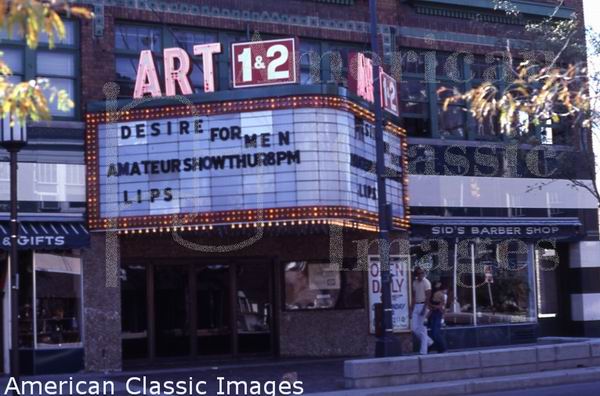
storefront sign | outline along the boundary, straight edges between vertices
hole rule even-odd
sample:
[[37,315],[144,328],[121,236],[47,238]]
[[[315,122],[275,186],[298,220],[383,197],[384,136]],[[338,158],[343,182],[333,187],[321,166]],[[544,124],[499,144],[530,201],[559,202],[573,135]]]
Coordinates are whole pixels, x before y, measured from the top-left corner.
[[[292,38],[235,43],[231,47],[231,67],[233,88],[257,87],[284,84],[292,84],[297,82],[297,69],[296,40]],[[163,54],[164,82],[161,86],[156,63],[152,51],[143,49],[140,53],[133,97],[138,99],[147,96],[156,98],[164,96],[173,96],[179,93],[183,95],[192,95],[193,91],[189,75],[192,69],[192,58],[182,47],[164,48]],[[373,61],[363,53],[352,53],[349,60],[352,66],[348,78],[350,87],[353,92],[370,103],[374,103],[374,84],[379,83],[382,109],[399,117],[397,81],[379,67],[378,81],[376,82],[373,73]],[[220,43],[193,45],[193,55],[202,60],[204,93],[214,92],[216,86],[214,69],[215,59],[223,50]]]
[[296,75],[295,44],[295,39],[281,39],[275,40],[232,44],[232,58],[233,88],[295,83],[297,79]]
[[380,72],[381,96],[381,103],[383,110],[384,110],[398,117],[400,115],[398,97],[397,84],[396,80],[382,70]]
[[[237,88],[295,83],[297,81],[295,39],[284,39],[232,44],[231,59],[233,78],[233,87]],[[193,93],[189,77],[192,66],[190,56],[184,49],[175,47],[163,49],[164,67],[164,96],[171,96],[176,95],[178,91],[185,96]],[[143,49],[140,54],[134,92],[134,98],[141,98],[147,95],[154,97],[159,97],[163,96],[156,65],[152,51]],[[214,58],[223,51],[220,43],[193,45],[193,55],[202,58],[204,85],[204,92],[215,92]]]
[[453,225],[437,225],[433,226],[419,225],[414,226],[415,235],[425,236],[433,238],[458,237],[504,238],[542,238],[568,236],[573,236],[574,226],[544,225],[536,225],[532,224],[527,226],[519,225],[464,225],[459,226]]
[[[409,270],[409,256],[396,256],[392,255],[390,259],[391,286],[392,292],[392,317],[394,332],[404,331],[409,329],[409,305],[408,292]],[[369,296],[370,318],[370,330],[373,335],[375,332],[375,304],[381,303],[381,268],[378,255],[369,256]]]
[[[89,167],[98,186],[90,191],[97,194],[99,206],[90,208],[90,219],[123,219],[123,227],[153,224],[165,224],[165,215],[214,214],[188,219],[195,224],[266,222],[272,220],[302,218],[295,208],[310,209],[309,218],[322,217],[320,207],[329,207],[327,217],[347,218],[351,212],[354,219],[363,218],[364,223],[376,220],[377,204],[376,179],[374,174],[375,144],[372,125],[351,111],[331,108],[312,108],[308,107],[217,114],[214,110],[207,114],[134,119],[117,123],[98,123],[97,128],[97,158]],[[402,220],[405,216],[403,137],[400,132],[389,129],[385,134],[387,170],[393,177],[388,178],[388,200],[392,205],[395,218]],[[92,227],[105,221],[91,222]]]
[[[72,249],[88,246],[89,242],[89,235],[82,223],[45,223],[25,222],[20,224],[20,228],[18,240],[18,249],[23,250],[41,250]],[[0,223],[0,250],[6,250],[10,249],[11,243],[9,223]]]
[[[364,53],[353,53],[350,57],[351,68],[356,71],[355,74],[351,73],[349,79],[349,88],[360,97],[370,103],[374,103],[375,99],[374,92],[373,63],[371,59],[366,57]],[[384,72],[383,68],[379,66],[379,77],[381,104],[382,109],[395,116],[399,116],[399,108],[397,84],[396,80],[391,76]]]

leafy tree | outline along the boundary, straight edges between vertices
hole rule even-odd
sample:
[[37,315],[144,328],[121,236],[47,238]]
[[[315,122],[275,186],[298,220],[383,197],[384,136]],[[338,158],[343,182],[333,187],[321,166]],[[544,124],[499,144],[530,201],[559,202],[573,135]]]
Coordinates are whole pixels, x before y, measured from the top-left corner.
[[[445,112],[450,104],[462,104],[478,123],[495,125],[497,133],[508,139],[530,143],[541,143],[531,131],[549,129],[559,125],[568,130],[568,138],[564,143],[576,151],[577,164],[573,164],[573,155],[563,157],[562,166],[576,170],[569,178],[573,188],[582,188],[592,194],[600,206],[600,189],[595,177],[597,170],[592,141],[599,138],[600,117],[599,108],[596,102],[600,96],[600,79],[597,73],[588,73],[588,59],[600,54],[600,37],[598,33],[584,28],[582,16],[574,15],[568,20],[556,18],[557,13],[564,4],[565,0],[555,0],[555,10],[546,18],[526,25],[525,30],[532,44],[531,52],[542,52],[546,55],[543,61],[535,57],[520,59],[516,56],[509,39],[506,45],[507,61],[505,65],[505,84],[501,89],[490,80],[466,92],[453,91],[442,103]],[[516,18],[520,13],[516,4],[509,0],[494,0],[497,8]],[[544,181],[531,188],[539,188],[553,181]]]
[[[91,13],[87,8],[71,5],[68,1],[54,0],[0,0],[0,20],[1,28],[11,37],[16,33],[24,38],[28,47],[34,50],[38,46],[40,34],[47,34],[49,47],[53,48],[56,40],[61,40],[65,38],[65,29],[62,16],[71,16],[87,18],[91,17]],[[11,114],[19,120],[30,119],[34,121],[50,119],[49,103],[56,102],[59,110],[66,111],[74,106],[66,91],[53,88],[47,79],[40,78],[26,82],[14,83],[10,82],[8,77],[13,73],[0,56],[0,116]]]

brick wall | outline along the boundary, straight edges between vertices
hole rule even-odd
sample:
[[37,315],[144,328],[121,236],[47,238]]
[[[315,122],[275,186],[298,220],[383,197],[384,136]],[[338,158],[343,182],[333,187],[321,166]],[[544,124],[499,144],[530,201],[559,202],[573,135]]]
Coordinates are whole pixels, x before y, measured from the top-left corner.
[[[104,6],[104,17],[97,22],[85,21],[82,25],[82,99],[84,104],[91,100],[103,99],[102,86],[114,78],[114,28],[116,20],[124,20],[148,23],[213,28],[226,30],[255,31],[277,35],[368,43],[368,0],[357,0],[354,6],[333,5],[310,1],[220,0],[185,0],[180,2],[163,3],[172,8],[166,12],[145,10],[133,7],[122,7]],[[443,40],[435,32],[453,32],[475,36],[501,37],[523,39],[523,27],[519,25],[509,25],[440,16],[418,14],[413,7],[404,2],[396,0],[379,0],[379,21],[392,37],[391,50],[403,47],[428,48],[453,51],[462,50],[485,54],[492,49],[489,45],[484,46]],[[434,41],[404,34],[400,29],[415,29],[433,32]],[[93,23],[102,23],[105,31],[101,37],[93,37]],[[582,10],[582,0],[568,0],[566,4],[578,10]],[[293,22],[291,18],[309,18],[308,23],[300,21]],[[501,49],[505,45],[500,39],[497,49]],[[289,19],[288,23],[282,22],[284,17]],[[551,4],[551,0],[542,0]]]

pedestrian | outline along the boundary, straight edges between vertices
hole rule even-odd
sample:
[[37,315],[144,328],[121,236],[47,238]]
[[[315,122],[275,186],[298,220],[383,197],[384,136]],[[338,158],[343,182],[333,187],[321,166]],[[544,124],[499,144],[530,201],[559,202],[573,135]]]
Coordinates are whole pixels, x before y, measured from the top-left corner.
[[432,348],[436,349],[438,353],[443,353],[447,351],[445,340],[442,331],[442,324],[447,302],[447,293],[448,289],[445,282],[437,282],[435,285],[433,294],[431,298],[431,304],[430,302],[431,312],[429,318],[429,323],[431,330],[431,337],[434,341]]
[[429,304],[431,297],[431,284],[425,276],[424,270],[417,265],[414,270],[415,279],[412,284],[411,317],[411,329],[420,342],[420,355],[427,355],[428,347],[433,344],[433,340],[428,336],[425,324],[428,312]]

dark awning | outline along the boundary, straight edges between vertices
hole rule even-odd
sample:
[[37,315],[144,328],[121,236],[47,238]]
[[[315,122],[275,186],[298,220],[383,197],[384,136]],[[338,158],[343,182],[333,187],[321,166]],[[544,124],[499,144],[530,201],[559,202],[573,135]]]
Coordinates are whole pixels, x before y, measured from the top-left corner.
[[425,216],[413,216],[411,220],[411,235],[424,238],[468,238],[472,237],[493,238],[528,238],[541,239],[545,238],[558,239],[576,239],[582,236],[581,230],[582,224],[579,218],[573,217],[556,218],[508,217],[503,218],[491,217],[447,217]]
[[[89,234],[83,222],[31,222],[26,221],[20,222],[19,235],[19,250],[55,250],[81,248],[89,245]],[[10,227],[9,222],[0,222],[0,250],[8,250],[10,247]]]

